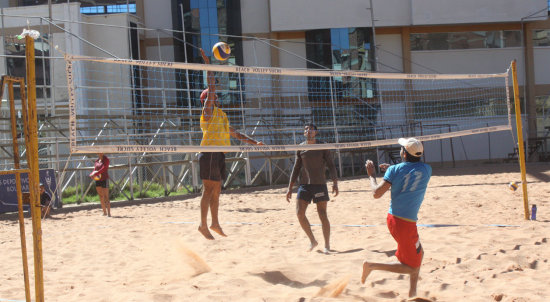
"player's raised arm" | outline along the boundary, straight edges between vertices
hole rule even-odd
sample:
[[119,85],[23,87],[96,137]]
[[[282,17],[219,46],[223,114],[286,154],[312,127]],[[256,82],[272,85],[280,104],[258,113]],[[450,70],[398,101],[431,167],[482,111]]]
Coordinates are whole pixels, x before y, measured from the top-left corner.
[[242,133],[238,131],[231,126],[229,126],[230,135],[235,138],[243,142],[253,145],[264,145],[264,143],[260,141],[255,140],[245,134]]
[[[203,105],[202,113],[206,121],[208,121],[212,115],[213,108],[216,98],[216,88],[214,72],[210,71],[207,71],[208,96],[206,100]],[[210,61],[208,57],[204,52],[204,51],[201,47],[200,52],[202,57],[205,64],[210,64]]]
[[375,167],[373,161],[369,160],[367,160],[365,165],[369,178],[373,192],[373,196],[376,200],[377,199],[383,196],[385,192],[386,192],[390,189],[391,185],[392,184],[384,180],[379,184],[377,183],[376,178],[376,174]]

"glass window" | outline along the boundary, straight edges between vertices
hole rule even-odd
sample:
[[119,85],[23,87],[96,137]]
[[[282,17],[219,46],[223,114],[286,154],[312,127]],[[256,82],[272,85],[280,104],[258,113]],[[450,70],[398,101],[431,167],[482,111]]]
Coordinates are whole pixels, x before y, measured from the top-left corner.
[[104,14],[105,12],[105,7],[103,6],[93,6],[91,7],[81,7],[81,9],[80,10],[82,14]]
[[410,35],[411,50],[415,51],[428,50],[441,50],[464,49],[496,48],[515,47],[521,47],[521,32],[516,30],[506,30],[504,31],[482,31],[462,32],[440,33],[416,33]]
[[[215,43],[222,41],[228,43],[231,48],[231,54],[228,60],[229,64],[242,65],[242,42],[241,38],[224,36],[229,35],[240,36],[242,33],[241,28],[240,1],[236,0],[178,0],[177,3],[183,5],[183,21],[178,13],[179,26],[185,25],[185,30],[186,34],[185,38],[186,42],[196,47],[183,45],[183,36],[179,36],[181,40],[175,41],[176,57],[176,61],[185,61],[199,63],[203,63],[198,47],[202,48],[207,56],[211,57],[211,64],[225,64],[215,60],[212,56],[212,48]],[[240,95],[238,92],[243,88],[238,84],[244,85],[244,79],[240,79],[232,74],[225,77],[218,77],[219,88],[218,96],[222,106],[228,104],[239,101],[240,103]],[[189,75],[191,78],[195,76],[204,80],[203,84],[196,84],[198,80],[189,81],[196,87],[190,87],[193,91],[192,99],[198,100],[200,91],[205,86],[206,82],[205,73],[200,73],[196,75]],[[180,86],[186,87],[185,77],[182,74]],[[185,95],[182,95],[182,104],[186,104]],[[185,58],[185,54],[184,47],[187,47],[187,58]]]
[[[36,88],[37,98],[42,98],[49,97],[50,93],[49,84],[50,86],[50,66],[48,36],[47,34],[43,34],[34,42],[35,52],[35,73],[37,89]],[[25,43],[15,37],[4,37],[4,46],[6,57],[6,70],[8,75],[18,77],[26,78],[25,49]],[[18,89],[15,89],[16,97],[20,97]]]
[[[220,41],[219,34],[225,34],[227,25],[220,26],[221,20],[223,24],[227,23],[225,1],[207,0],[202,1],[192,0],[190,3],[190,8],[191,24],[192,31],[201,32],[200,39],[200,43],[201,47],[205,52],[207,56],[212,56],[212,48],[216,43]],[[197,51],[196,56],[200,57],[200,55]]]
[[136,14],[136,3],[129,3],[128,5],[126,4],[101,5],[91,6],[82,6],[79,11],[83,14],[104,14],[125,13],[129,13]]
[[124,4],[121,4],[117,5],[107,5],[106,7],[107,13],[136,13],[136,5],[134,4],[130,4],[128,5]]
[[545,96],[538,96],[535,98],[536,104],[536,120],[538,136],[549,136],[550,132],[550,94]]
[[[314,122],[320,126],[331,126],[335,123],[331,115],[327,115],[325,105],[331,104],[332,100],[336,100],[335,112],[336,116],[336,123],[349,123],[349,116],[355,116],[351,119],[359,124],[369,124],[376,119],[377,112],[376,105],[370,102],[375,95],[374,88],[374,80],[352,77],[334,77],[330,78],[318,77],[308,77],[308,101],[320,104],[314,107],[313,114]],[[328,29],[306,31],[306,56],[308,60],[307,64],[308,68],[318,69],[322,66],[336,70],[361,70],[372,71],[375,66],[369,60],[374,56],[371,48],[372,32],[370,28],[334,28]],[[353,135],[340,136],[340,142],[356,139]]]
[[522,45],[522,36],[521,31],[514,30],[511,30],[507,31],[503,31],[504,47],[521,47]]
[[550,46],[550,30],[534,30],[533,35],[533,45],[536,46]]

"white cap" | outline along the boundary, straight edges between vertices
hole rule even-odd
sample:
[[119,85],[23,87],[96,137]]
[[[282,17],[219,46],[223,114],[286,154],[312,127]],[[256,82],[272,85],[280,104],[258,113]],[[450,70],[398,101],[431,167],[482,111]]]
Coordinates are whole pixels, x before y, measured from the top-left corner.
[[411,155],[417,157],[421,157],[423,153],[423,147],[422,143],[415,138],[399,138],[398,143],[405,148],[406,151]]

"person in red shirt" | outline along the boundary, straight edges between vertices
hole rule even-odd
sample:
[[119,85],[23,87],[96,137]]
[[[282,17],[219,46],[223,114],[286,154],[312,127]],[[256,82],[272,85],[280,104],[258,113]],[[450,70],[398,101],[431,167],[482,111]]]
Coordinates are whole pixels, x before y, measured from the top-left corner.
[[109,189],[107,181],[109,177],[108,173],[109,163],[109,158],[102,153],[98,153],[98,158],[94,164],[94,169],[90,176],[96,183],[96,190],[99,196],[103,213],[103,215],[111,216],[110,212],[110,208]]

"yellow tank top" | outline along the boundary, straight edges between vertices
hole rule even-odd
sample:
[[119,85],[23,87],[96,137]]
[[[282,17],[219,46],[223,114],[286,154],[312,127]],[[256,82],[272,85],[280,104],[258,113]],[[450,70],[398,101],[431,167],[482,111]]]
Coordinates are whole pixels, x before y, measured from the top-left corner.
[[230,146],[230,141],[229,122],[227,116],[221,109],[217,107],[213,107],[212,115],[209,121],[205,121],[204,116],[205,115],[201,115],[200,122],[200,127],[203,133],[202,140],[200,146]]

